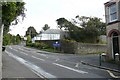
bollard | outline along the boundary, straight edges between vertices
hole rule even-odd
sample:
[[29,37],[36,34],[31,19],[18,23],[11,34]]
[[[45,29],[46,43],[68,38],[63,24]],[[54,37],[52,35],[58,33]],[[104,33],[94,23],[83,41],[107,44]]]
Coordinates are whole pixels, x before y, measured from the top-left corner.
[[117,52],[115,55],[115,61],[119,61],[119,54]]
[[101,66],[101,54],[99,54],[99,66]]
[[100,54],[102,55],[102,60],[105,61],[106,61],[106,54],[104,53]]

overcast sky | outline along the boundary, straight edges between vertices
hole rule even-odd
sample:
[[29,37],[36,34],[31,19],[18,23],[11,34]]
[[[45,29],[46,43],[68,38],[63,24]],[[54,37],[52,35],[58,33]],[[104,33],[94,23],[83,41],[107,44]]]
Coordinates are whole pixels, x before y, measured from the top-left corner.
[[29,26],[34,26],[34,27],[37,31],[38,33],[44,25],[44,24],[48,24],[51,28],[57,28],[56,19],[63,17],[69,20],[72,18],[75,18],[76,15],[85,16],[89,16],[87,17],[93,16],[98,17],[103,19],[103,21],[105,21],[104,14],[105,14],[104,7],[104,3],[110,0],[24,0],[25,4],[26,2],[25,8],[27,9],[26,13],[26,17],[23,22],[21,21],[18,25],[14,26],[11,26],[10,29],[11,29],[10,33],[15,34],[13,35],[19,34],[24,36],[25,34],[25,32]]

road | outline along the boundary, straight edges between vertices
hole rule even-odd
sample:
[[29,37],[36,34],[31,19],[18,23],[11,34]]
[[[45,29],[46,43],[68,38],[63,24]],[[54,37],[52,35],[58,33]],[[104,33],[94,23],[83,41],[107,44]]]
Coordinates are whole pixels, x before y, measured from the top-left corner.
[[[86,65],[80,63],[82,57],[77,55],[76,57],[76,55],[68,54],[63,54],[53,53],[37,50],[38,49],[27,48],[23,46],[17,45],[12,45],[14,46],[9,46],[7,47],[5,52],[4,55],[8,55],[11,59],[12,58],[18,62],[16,63],[20,63],[21,65],[26,67],[27,68],[33,73],[37,75],[37,77],[46,78],[112,78],[106,70],[105,72],[105,70],[94,67],[93,67]],[[32,75],[31,73],[30,75]],[[35,75],[34,77],[36,77]]]

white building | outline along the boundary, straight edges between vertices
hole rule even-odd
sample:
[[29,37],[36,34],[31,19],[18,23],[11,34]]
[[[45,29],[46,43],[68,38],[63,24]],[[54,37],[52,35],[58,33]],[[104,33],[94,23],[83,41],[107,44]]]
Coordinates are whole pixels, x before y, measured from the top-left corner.
[[59,29],[49,29],[43,32],[44,33],[39,34],[33,38],[32,37],[32,41],[35,42],[37,39],[37,41],[42,40],[58,40],[63,39],[63,38],[68,36],[67,33],[64,33],[66,32]]

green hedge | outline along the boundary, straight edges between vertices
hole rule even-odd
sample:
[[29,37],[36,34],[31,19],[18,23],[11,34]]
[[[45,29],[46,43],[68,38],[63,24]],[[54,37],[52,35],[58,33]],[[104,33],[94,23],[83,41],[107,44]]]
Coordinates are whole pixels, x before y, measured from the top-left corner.
[[50,47],[46,44],[44,43],[43,43],[26,43],[26,46],[34,47],[40,49],[46,49]]

